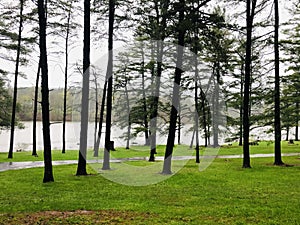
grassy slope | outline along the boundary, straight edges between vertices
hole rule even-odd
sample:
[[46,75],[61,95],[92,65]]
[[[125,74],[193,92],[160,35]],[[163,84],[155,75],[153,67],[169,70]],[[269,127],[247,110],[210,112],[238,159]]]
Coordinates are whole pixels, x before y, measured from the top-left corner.
[[[158,184],[141,187],[126,186],[110,182],[97,174],[85,177],[75,177],[76,165],[54,167],[55,183],[42,184],[43,169],[39,168],[4,172],[0,173],[1,186],[0,199],[0,224],[5,224],[15,215],[14,221],[23,215],[16,212],[35,212],[53,210],[66,211],[82,209],[89,210],[109,210],[113,209],[121,212],[126,211],[145,214],[150,213],[146,220],[133,217],[129,224],[259,224],[300,224],[300,181],[299,177],[300,171],[300,160],[296,157],[284,157],[284,162],[296,165],[292,167],[272,167],[272,158],[261,158],[252,160],[253,169],[241,169],[241,159],[216,159],[211,166],[203,172],[198,172],[198,167],[191,161],[178,173],[165,181]],[[68,224],[88,224],[89,218],[84,217],[80,218],[70,217]],[[62,221],[57,220],[57,224]]]

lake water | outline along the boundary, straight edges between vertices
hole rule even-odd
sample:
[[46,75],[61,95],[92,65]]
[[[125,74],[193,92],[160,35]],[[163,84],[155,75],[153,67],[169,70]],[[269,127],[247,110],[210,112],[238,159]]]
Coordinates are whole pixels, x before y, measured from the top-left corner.
[[[14,148],[14,152],[18,149],[27,150],[32,150],[32,122],[23,122],[25,129],[16,129],[15,131]],[[68,122],[66,125],[66,148],[69,150],[79,150],[80,130],[80,122]],[[53,123],[51,126],[51,137],[52,149],[62,149],[62,123]],[[120,137],[126,132],[126,129],[121,130],[120,128],[113,126],[112,131],[112,139],[115,143],[115,147],[126,146],[126,141]],[[0,134],[0,152],[7,152],[9,148],[10,134],[10,130],[3,130]],[[42,122],[37,122],[37,149],[43,149],[42,128]],[[93,147],[94,137],[94,123],[89,123],[88,136],[88,147],[91,148]],[[192,136],[191,132],[185,132],[189,128],[185,128],[182,133],[181,142],[185,144],[189,144]],[[131,140],[131,144],[144,145],[144,137],[142,133],[136,138]],[[167,135],[158,135],[157,144],[165,144],[167,140]],[[101,138],[101,147],[104,143],[104,138],[105,134],[103,134]],[[102,130],[105,131],[105,125]]]
[[[32,150],[32,122],[23,122],[25,129],[15,129],[14,152],[18,149],[27,150],[29,151]],[[66,127],[66,148],[69,150],[79,150],[80,130],[80,122],[67,122]],[[53,123],[51,126],[51,139],[52,149],[62,149],[62,123]],[[125,134],[126,128],[122,130],[116,126],[112,126],[112,139],[115,143],[115,147],[122,147],[126,146],[126,141],[120,137]],[[9,147],[10,135],[10,130],[4,130],[0,132],[0,152],[8,152]],[[273,134],[266,134],[267,128],[259,128],[251,131],[251,135],[252,139],[256,139],[258,137],[262,140],[273,140]],[[191,141],[192,136],[192,132],[188,131],[192,125],[187,125],[182,128],[181,143],[189,145]],[[37,122],[37,149],[39,150],[43,149],[42,128],[42,122]],[[94,123],[89,123],[88,136],[88,147],[93,149],[94,137]],[[133,145],[143,145],[145,142],[143,132],[137,138],[131,139],[130,144]],[[157,144],[166,144],[167,140],[167,135],[162,135],[160,133],[157,137]],[[104,138],[105,134],[103,132],[100,144],[103,148],[104,142]],[[204,143],[203,139],[200,134],[200,144],[203,145]],[[294,138],[292,130],[289,137]],[[285,138],[285,135],[283,131],[282,138]],[[219,143],[223,143],[223,140],[219,140]],[[105,131],[105,126],[103,126],[103,131]],[[174,142],[177,143],[177,138]]]

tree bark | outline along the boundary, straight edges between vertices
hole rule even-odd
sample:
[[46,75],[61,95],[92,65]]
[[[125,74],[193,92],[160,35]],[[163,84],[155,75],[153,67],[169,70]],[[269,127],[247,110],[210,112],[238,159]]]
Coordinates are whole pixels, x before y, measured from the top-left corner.
[[[198,61],[197,56],[198,54],[198,50],[197,45],[195,48],[195,55],[194,59],[195,67],[195,75],[194,79],[195,85],[195,93],[194,97],[195,105],[195,116],[194,120],[195,124],[195,128],[194,131],[196,135],[196,144],[195,148],[196,152],[196,163],[200,163],[200,157],[199,138],[199,113],[198,94],[198,79],[199,75],[198,66]],[[198,44],[198,38],[196,38],[196,45]]]
[[156,148],[157,123],[158,109],[160,91],[161,81],[162,69],[163,51],[164,45],[162,41],[157,41],[157,73],[154,79],[154,88],[155,88],[154,92],[154,96],[152,96],[152,104],[150,116],[150,134],[151,132],[150,139],[150,154],[149,161],[155,161],[155,154],[157,153]]
[[51,147],[50,128],[49,98],[48,75],[47,51],[46,40],[46,22],[45,5],[43,0],[38,0],[39,27],[40,43],[40,60],[42,76],[42,83],[41,87],[42,99],[42,108],[43,130],[44,152],[44,165],[45,163],[44,172],[44,176],[43,181],[44,183],[49,182],[53,182],[54,180],[53,176],[52,163]]
[[213,126],[212,124],[213,132],[213,146],[214,148],[219,147],[218,138],[219,140],[219,84],[218,80],[216,84],[215,82],[215,86],[213,98]]
[[103,90],[101,106],[99,122],[99,127],[97,139],[96,144],[94,148],[94,157],[98,157],[100,143],[102,132],[103,123],[104,113],[105,103],[107,88],[107,82],[106,80],[104,86]]
[[241,98],[240,105],[240,116],[239,133],[239,146],[242,146],[243,144],[243,97],[244,81],[244,63],[242,63],[241,67],[241,71],[240,86],[241,84],[240,89],[240,100]]
[[108,61],[106,77],[106,81],[108,82],[107,97],[107,103],[106,124],[105,144],[104,153],[103,165],[102,169],[105,170],[109,170],[110,168],[110,150],[112,150],[111,141],[111,122],[112,106],[112,102],[113,80],[113,35],[114,29],[115,7],[115,0],[109,0],[109,30],[108,49],[109,53],[108,57]]
[[[155,1],[156,18],[156,22],[158,25],[159,33],[158,31],[157,44],[157,72],[154,81],[154,87],[155,87],[153,99],[151,107],[150,122],[150,154],[149,161],[155,161],[155,154],[157,153],[156,148],[156,137],[158,109],[161,82],[163,54],[164,44],[163,42],[165,38],[165,30],[167,26],[166,21],[167,23],[167,17],[166,13],[162,13],[162,16],[160,16],[159,9],[158,1]],[[168,8],[169,2],[170,1],[163,1],[162,4],[161,8],[165,10],[166,9]],[[161,17],[161,21],[160,23],[160,19]]]
[[174,145],[176,129],[176,123],[179,104],[180,94],[180,88],[181,76],[183,72],[182,69],[184,49],[185,39],[186,28],[183,26],[181,26],[184,20],[185,4],[185,0],[180,0],[179,2],[180,6],[178,6],[179,14],[179,18],[178,23],[179,21],[178,36],[177,56],[176,63],[175,74],[173,90],[172,101],[172,107],[170,117],[170,121],[168,137],[167,142],[164,159],[162,174],[170,174],[172,173],[171,169],[171,165],[173,149]]
[[70,28],[71,10],[71,5],[70,8],[68,12],[67,24],[67,28],[65,42],[65,71],[64,90],[64,95],[63,114],[63,140],[62,153],[64,154],[66,151],[66,125],[67,107],[67,98],[68,80],[68,60],[69,62],[68,53],[68,47]]
[[178,142],[177,142],[179,146],[181,143],[181,107],[180,100],[181,102],[181,97],[179,97],[178,113],[178,117],[177,122],[178,126],[177,133],[177,137],[178,141],[177,139]]
[[82,89],[81,112],[81,120],[80,143],[79,156],[76,175],[78,176],[83,175],[87,175],[86,166],[87,145],[88,127],[89,93],[89,88],[90,68],[89,70],[90,62],[90,0],[84,0],[84,36],[83,59],[83,80]]
[[203,122],[204,134],[205,142],[204,146],[207,147],[209,144],[209,116],[207,114],[206,105],[207,107],[206,101],[206,97],[204,92],[200,86],[200,96],[202,107],[201,105],[202,109],[202,114]]
[[37,155],[37,151],[36,142],[37,144],[36,137],[36,128],[37,120],[38,102],[38,92],[39,86],[40,70],[41,72],[40,65],[40,61],[39,59],[38,68],[36,79],[35,89],[34,102],[33,119],[33,146],[32,155],[35,156],[39,156]]
[[9,149],[8,158],[13,158],[14,139],[15,123],[16,112],[17,102],[18,81],[19,67],[20,58],[21,50],[22,31],[23,25],[23,14],[24,0],[20,0],[20,12],[19,16],[20,16],[19,26],[18,35],[17,52],[16,63],[14,80],[14,84],[13,101],[12,111],[11,126],[10,145]]
[[131,129],[131,125],[130,110],[130,105],[128,91],[127,87],[127,83],[126,82],[125,89],[126,100],[127,108],[128,119],[127,134],[126,145],[126,149],[130,149],[130,143]]
[[192,149],[193,148],[193,144],[196,130],[195,131],[195,126],[194,128],[191,140],[189,148]]
[[145,86],[145,66],[144,47],[143,45],[142,52],[142,60],[141,69],[142,81],[143,99],[143,103],[144,117],[143,117],[145,129],[144,133],[145,135],[145,146],[149,146],[150,144],[149,133],[148,116],[147,103],[146,99]]
[[280,83],[279,52],[279,5],[278,0],[274,0],[275,20],[275,33],[274,37],[275,67],[275,94],[274,98],[275,104],[274,116],[275,116],[274,120],[275,134],[275,144],[274,148],[275,154],[275,158],[274,165],[280,165],[285,164],[282,162],[281,155],[281,129],[280,108]]
[[97,147],[97,138],[98,120],[99,103],[98,98],[98,87],[96,75],[95,76],[95,107],[94,128],[94,158],[95,156],[95,150]]
[[[251,168],[250,161],[249,137],[250,127],[249,115],[250,107],[250,88],[251,84],[250,80],[251,78],[252,46],[252,37],[253,21],[256,4],[256,0],[247,0],[247,14],[246,18],[247,26],[247,34],[246,49],[245,70],[245,75],[244,94],[243,107],[244,111],[243,116],[243,126],[244,130],[243,137],[244,141],[243,148],[243,168]],[[252,6],[251,8],[251,4],[252,2]]]
[[[299,139],[299,125],[298,127],[299,121],[299,111],[300,111],[299,107],[299,103],[297,100],[296,105],[296,121],[295,125],[296,123],[295,130],[295,141],[298,141]],[[297,94],[298,96],[298,93]]]

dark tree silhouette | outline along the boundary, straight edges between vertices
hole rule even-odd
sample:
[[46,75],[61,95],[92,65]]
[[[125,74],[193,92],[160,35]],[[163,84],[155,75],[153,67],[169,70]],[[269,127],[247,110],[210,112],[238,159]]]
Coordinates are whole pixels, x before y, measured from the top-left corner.
[[41,71],[40,66],[40,60],[38,64],[38,69],[36,77],[35,92],[34,97],[34,101],[33,118],[33,145],[32,154],[33,156],[37,156],[37,151],[36,142],[36,126],[37,122],[38,104],[38,92],[39,88],[40,72]]
[[20,11],[19,18],[20,16],[18,35],[17,52],[16,63],[14,81],[14,86],[13,99],[11,119],[11,125],[10,144],[8,156],[8,158],[13,158],[14,139],[15,123],[16,114],[17,102],[18,81],[19,69],[20,60],[21,46],[22,35],[23,25],[23,14],[24,0],[20,0]]
[[185,16],[184,17],[185,9],[185,0],[180,0],[178,5],[177,5],[179,13],[178,24],[179,24],[178,29],[178,34],[177,41],[178,39],[177,53],[175,73],[173,90],[172,99],[172,105],[170,117],[170,121],[169,130],[166,148],[165,152],[163,169],[162,174],[171,174],[171,166],[172,156],[175,138],[176,128],[176,123],[178,111],[180,94],[179,95],[180,90],[180,86],[181,76],[183,72],[182,69],[184,49],[185,39],[186,27],[182,26]]
[[71,11],[72,5],[71,3],[69,10],[68,8],[67,25],[65,41],[65,71],[64,90],[64,96],[63,115],[63,140],[62,153],[65,153],[66,149],[66,125],[67,107],[67,97],[68,79],[68,74],[69,56],[69,51],[68,53],[69,45],[70,26],[71,15]]
[[[154,70],[154,65],[152,71],[154,88],[153,93],[154,95],[151,103],[150,124],[150,154],[149,161],[155,161],[156,147],[157,124],[158,110],[159,99],[161,82],[161,77],[163,69],[162,67],[164,46],[163,40],[164,41],[166,37],[167,20],[168,14],[167,10],[170,1],[167,0],[159,2],[160,1],[154,1],[156,15],[155,15],[157,34],[154,38],[158,39],[157,44],[156,54],[157,54],[157,62],[156,76]],[[158,12],[161,10],[161,14]]]
[[103,123],[104,115],[105,102],[107,89],[107,82],[105,82],[102,95],[101,107],[100,112],[99,125],[97,139],[94,148],[94,157],[98,157],[99,151],[100,139],[101,139]]
[[89,69],[90,63],[90,0],[84,0],[84,36],[83,59],[83,81],[82,88],[81,111],[81,120],[80,143],[79,156],[76,175],[78,176],[83,175],[87,175],[86,166],[87,144],[88,119],[89,99],[89,87],[90,67]]
[[250,162],[249,139],[250,126],[249,115],[250,90],[251,81],[250,80],[251,76],[252,48],[252,39],[253,21],[255,13],[256,4],[257,0],[247,0],[246,18],[247,28],[246,52],[245,65],[245,74],[244,87],[243,110],[243,127],[244,131],[243,136],[244,141],[243,148],[243,168],[251,168]]
[[107,103],[106,124],[105,143],[104,154],[103,165],[102,170],[106,170],[110,169],[110,150],[112,150],[111,139],[111,124],[112,106],[112,102],[113,80],[113,34],[114,30],[115,8],[115,0],[109,0],[109,28],[108,49],[109,53],[108,58],[108,62],[106,76],[106,82],[108,82],[107,87]]
[[275,103],[274,116],[275,138],[275,146],[274,144],[275,150],[275,158],[274,165],[283,165],[284,163],[282,162],[281,155],[281,130],[280,109],[280,82],[279,53],[279,4],[278,0],[274,0],[275,23],[274,45],[275,59],[275,94],[274,99]]
[[45,163],[44,172],[44,176],[43,181],[44,183],[49,182],[54,182],[52,167],[51,143],[50,132],[50,127],[49,104],[49,98],[48,75],[47,51],[46,40],[46,22],[45,5],[44,0],[38,0],[39,29],[40,43],[39,42],[40,52],[40,66],[42,74],[42,83],[41,87],[42,97],[42,108],[43,130],[44,152],[44,165]]

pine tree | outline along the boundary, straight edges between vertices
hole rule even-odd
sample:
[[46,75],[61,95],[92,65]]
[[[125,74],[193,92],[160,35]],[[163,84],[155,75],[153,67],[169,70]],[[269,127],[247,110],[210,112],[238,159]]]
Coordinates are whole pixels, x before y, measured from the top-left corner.
[[50,134],[50,127],[49,104],[49,99],[48,76],[48,67],[46,39],[46,17],[45,8],[46,6],[44,0],[38,0],[39,29],[40,43],[39,45],[40,49],[40,63],[42,74],[42,107],[43,129],[44,153],[44,165],[45,163],[44,172],[44,176],[43,183],[49,182],[54,182],[52,167],[51,143]]
[[274,41],[275,63],[275,92],[274,99],[275,103],[274,114],[275,139],[275,144],[274,148],[275,152],[275,159],[274,164],[276,165],[280,165],[285,164],[282,162],[281,155],[281,126],[280,111],[281,113],[280,106],[280,67],[279,62],[280,64],[279,57],[279,4],[278,0],[274,0],[275,22],[275,26],[274,24],[275,30]]
[[80,139],[80,143],[79,156],[76,175],[78,176],[83,175],[87,175],[86,167],[87,145],[88,120],[89,115],[88,111],[89,107],[89,93],[90,71],[90,16],[90,0],[84,0],[84,36],[83,59],[83,79],[82,88],[81,111],[81,122]]
[[177,39],[178,43],[177,50],[176,64],[174,82],[172,98],[172,107],[170,115],[170,122],[167,142],[164,159],[164,163],[162,173],[165,174],[172,174],[171,167],[171,163],[174,144],[176,127],[176,123],[178,111],[179,103],[179,92],[182,72],[183,58],[185,42],[185,36],[187,29],[183,24],[185,17],[185,0],[180,0],[178,4],[175,7],[175,11],[178,12],[178,34]]

